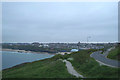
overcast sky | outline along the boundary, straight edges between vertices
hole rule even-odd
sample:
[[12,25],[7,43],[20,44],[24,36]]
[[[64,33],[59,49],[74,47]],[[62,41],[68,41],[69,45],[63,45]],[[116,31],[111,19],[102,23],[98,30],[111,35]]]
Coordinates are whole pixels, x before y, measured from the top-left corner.
[[79,42],[77,41],[85,42],[87,41],[87,37],[90,36],[92,37],[90,39],[89,37],[89,42],[111,42],[118,41],[118,6],[117,4],[119,3],[107,2],[98,3],[92,2],[76,2],[78,3],[70,2],[47,2],[43,3],[43,2],[36,3],[32,2],[28,3],[29,2],[23,2],[19,3],[15,2],[14,3],[10,2],[11,3],[3,3],[2,10],[3,8],[2,12],[3,34],[3,42],[50,42]]

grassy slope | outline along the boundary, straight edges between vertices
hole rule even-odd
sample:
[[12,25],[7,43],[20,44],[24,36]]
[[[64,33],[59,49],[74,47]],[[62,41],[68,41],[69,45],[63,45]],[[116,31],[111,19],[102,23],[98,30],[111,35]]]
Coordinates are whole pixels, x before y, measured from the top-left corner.
[[70,75],[67,70],[64,63],[63,62],[59,60],[55,60],[53,57],[52,59],[48,59],[40,61],[32,62],[34,63],[29,63],[19,66],[17,66],[17,67],[6,70],[4,70],[2,74],[3,76],[3,78],[66,78],[75,77],[71,75]]
[[120,62],[120,48],[118,47],[114,49],[110,51],[110,52],[107,57],[111,59],[119,60]]
[[[83,74],[85,77],[96,78],[117,78],[118,76],[118,69],[114,68],[112,68],[105,66],[100,66],[99,63],[98,63],[92,58],[88,57],[89,54],[88,53],[78,53],[74,56],[74,60],[72,61],[71,61],[76,70],[80,72],[79,73]],[[81,58],[84,58],[84,61],[81,60]],[[84,55],[86,54],[87,56]]]
[[[113,68],[105,66],[100,66],[98,62],[97,62],[92,58],[90,57],[91,51],[90,50],[86,51],[81,51],[74,53],[73,53],[70,55],[69,56],[67,55],[65,56],[73,58],[73,61],[71,61],[72,64],[76,70],[77,71],[84,76],[88,78],[118,78],[118,69],[120,72],[120,67],[119,69],[115,68]],[[120,74],[119,75],[120,77]]]
[[[12,78],[10,77],[15,78],[20,78],[18,77],[27,78],[46,78],[44,77],[51,78],[60,78],[58,77],[62,78],[75,77],[73,76],[68,73],[64,63],[58,59],[62,59],[73,58],[73,60],[71,62],[74,67],[76,70],[77,71],[84,76],[88,78],[117,78],[118,76],[118,70],[120,70],[120,69],[108,67],[106,66],[100,66],[94,59],[90,57],[90,54],[94,51],[96,50],[88,50],[86,51],[82,50],[82,51],[71,53],[73,54],[67,54],[63,56],[64,55],[57,55],[50,59],[42,60],[43,61],[38,61],[31,63],[26,64],[21,66],[18,66],[18,67],[6,70],[3,71],[3,78],[8,78],[6,77]],[[119,75],[120,77],[120,74]]]

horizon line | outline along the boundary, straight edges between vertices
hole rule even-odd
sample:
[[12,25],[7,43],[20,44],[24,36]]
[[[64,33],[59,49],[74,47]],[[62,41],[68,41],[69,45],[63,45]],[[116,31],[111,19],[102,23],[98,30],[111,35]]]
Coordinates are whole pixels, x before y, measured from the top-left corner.
[[119,41],[109,42],[79,42],[81,41],[75,42],[43,42],[36,41],[32,42],[1,42],[4,43],[36,43],[34,42],[41,43],[79,43],[77,42],[84,43],[119,43]]

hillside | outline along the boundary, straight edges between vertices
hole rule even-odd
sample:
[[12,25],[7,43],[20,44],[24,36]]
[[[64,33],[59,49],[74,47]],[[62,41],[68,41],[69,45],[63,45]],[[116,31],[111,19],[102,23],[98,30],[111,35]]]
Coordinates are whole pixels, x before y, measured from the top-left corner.
[[70,54],[60,55],[61,54],[56,55],[53,57],[48,59],[37,61],[30,63],[29,63],[19,66],[9,69],[5,70],[3,70],[3,78],[75,78],[75,77],[69,74],[65,65],[65,63],[64,63],[59,59],[65,60],[65,59],[71,62],[74,68],[77,72],[81,74],[87,78],[118,78],[119,75],[120,77],[120,74],[118,74],[118,71],[120,71],[120,68],[113,68],[105,66],[102,65],[102,66],[92,58],[90,56],[91,53],[97,50],[82,50],[78,52],[74,52]]
[[116,49],[111,50],[107,57],[111,59],[119,60],[120,62],[120,48],[118,47],[114,48]]
[[3,78],[62,78],[60,77],[65,78],[69,77],[72,78],[75,76],[70,75],[67,70],[65,66],[63,65],[65,65],[62,61],[53,59],[47,59],[43,60],[37,61],[30,63],[28,63],[14,67],[10,69],[3,70],[3,73],[2,74]]

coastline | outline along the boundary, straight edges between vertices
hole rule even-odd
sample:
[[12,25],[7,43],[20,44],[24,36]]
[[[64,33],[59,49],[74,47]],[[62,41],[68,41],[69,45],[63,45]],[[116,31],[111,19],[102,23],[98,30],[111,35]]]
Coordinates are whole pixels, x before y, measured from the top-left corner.
[[[48,54],[48,55],[55,55],[55,54],[51,54],[46,52],[33,52],[33,51],[25,51],[25,50],[1,49],[0,51],[12,51],[12,52],[19,52],[19,51],[22,51],[20,53],[33,53],[34,54],[35,53],[35,54]],[[1,71],[8,70],[8,69],[16,68],[17,67],[23,66],[24,64],[33,63],[38,61],[42,61],[50,58],[40,59],[40,60],[31,61],[31,62],[24,62],[13,66],[11,67],[9,67],[4,69],[1,69]],[[51,57],[50,57],[51,58]]]
[[1,70],[3,71],[15,68],[23,66],[23,65],[36,62],[41,61],[48,59],[50,58],[46,58],[44,59],[38,60],[30,62],[27,62],[21,63],[11,67],[3,69]]
[[[22,53],[31,53],[35,54],[33,53],[38,54],[45,54],[54,55],[59,54],[64,55],[65,53],[70,54],[72,52],[62,52],[54,53],[50,54],[52,53],[42,52],[37,52],[31,51],[19,50],[15,49],[17,50],[13,49],[1,49],[0,51],[10,51]],[[16,65],[5,69],[1,69],[3,70],[1,71],[6,70],[18,67],[22,66],[22,65],[35,62],[45,60],[45,59],[40,59],[42,60],[38,60],[30,62],[26,62],[19,64]],[[49,58],[45,58],[47,59]]]
[[31,51],[19,50],[15,49],[17,50],[13,49],[1,49],[0,51],[11,51],[23,53],[30,53],[43,54],[48,54],[55,55],[57,53],[53,53],[43,52],[37,52]]

